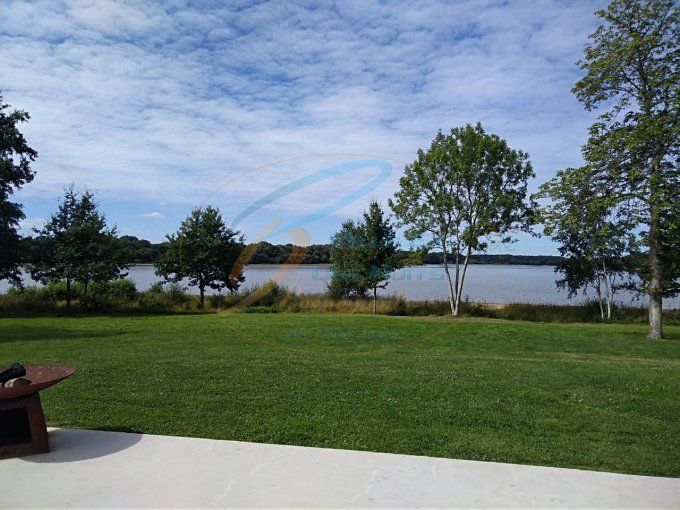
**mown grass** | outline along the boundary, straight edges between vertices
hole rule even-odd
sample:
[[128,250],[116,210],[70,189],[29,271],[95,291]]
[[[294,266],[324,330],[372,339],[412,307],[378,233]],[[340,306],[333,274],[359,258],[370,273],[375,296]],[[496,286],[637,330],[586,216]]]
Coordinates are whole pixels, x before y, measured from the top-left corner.
[[42,394],[47,420],[51,425],[377,451],[672,476],[680,474],[680,327],[667,327],[668,341],[647,342],[643,325],[549,324],[490,320],[319,314],[252,314],[218,313],[197,315],[0,318],[0,363],[73,363],[79,370],[72,378]]

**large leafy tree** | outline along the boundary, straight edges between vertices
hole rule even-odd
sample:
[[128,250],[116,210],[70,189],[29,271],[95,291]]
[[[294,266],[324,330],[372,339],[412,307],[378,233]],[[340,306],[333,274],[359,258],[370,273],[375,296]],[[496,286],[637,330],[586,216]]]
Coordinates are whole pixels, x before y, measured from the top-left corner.
[[678,292],[680,269],[676,261],[678,243],[676,225],[679,211],[680,173],[677,160],[680,153],[680,100],[678,93],[680,86],[680,7],[671,0],[613,0],[607,9],[596,12],[602,23],[591,36],[585,47],[585,55],[580,64],[585,76],[575,84],[573,91],[588,111],[603,107],[604,111],[590,129],[590,135],[584,150],[585,158],[598,173],[599,184],[608,189],[640,233],[638,240],[647,260],[639,272],[645,279],[644,291],[649,294],[649,339],[663,339],[662,316],[662,299]]
[[232,292],[238,289],[244,280],[243,271],[244,267],[240,256],[244,248],[243,238],[240,233],[228,227],[223,219],[219,210],[210,206],[194,209],[182,223],[177,233],[166,236],[168,250],[156,259],[156,274],[170,281],[177,282],[188,277],[190,285],[199,287],[200,307],[204,306],[205,289],[210,288],[216,290],[226,288]]
[[107,226],[105,217],[98,209],[93,193],[87,191],[79,195],[72,186],[67,188],[57,210],[41,229],[35,230],[39,236],[35,243],[30,271],[33,278],[43,282],[61,280],[66,282],[67,308],[71,308],[71,283],[77,282],[83,285],[86,301],[89,283],[104,282],[123,276],[123,272],[129,265],[129,254],[123,247],[116,235],[116,228]]
[[554,270],[563,276],[557,282],[558,288],[567,289],[570,298],[580,292],[594,291],[600,306],[601,317],[605,318],[605,302],[607,318],[611,318],[614,295],[625,268],[624,259],[627,249],[630,245],[630,226],[611,198],[596,182],[596,175],[591,167],[586,166],[579,168],[570,168],[558,172],[557,176],[541,186],[536,197],[550,200],[540,211],[540,219],[544,226],[544,233],[559,244],[559,249],[562,259]]
[[9,279],[13,284],[20,285],[19,271],[18,267],[23,255],[21,237],[18,232],[18,222],[24,218],[24,213],[20,204],[11,201],[11,197],[19,188],[34,179],[34,172],[31,168],[31,164],[37,156],[37,152],[29,146],[19,128],[19,124],[27,122],[30,118],[29,114],[21,110],[11,109],[5,102],[0,94],[0,247],[0,279]]
[[[458,316],[467,268],[472,252],[483,252],[494,242],[512,242],[512,233],[518,229],[528,229],[532,218],[534,203],[527,196],[528,179],[535,177],[528,157],[524,152],[511,149],[504,139],[485,132],[481,125],[453,128],[449,135],[438,132],[427,152],[419,149],[416,161],[406,166],[400,181],[400,189],[389,203],[402,225],[407,227],[405,233],[407,239],[414,240],[429,234],[429,245],[438,247],[442,252],[445,272],[449,288],[449,298],[452,315]],[[450,255],[454,262],[454,275],[452,280],[449,265]]]

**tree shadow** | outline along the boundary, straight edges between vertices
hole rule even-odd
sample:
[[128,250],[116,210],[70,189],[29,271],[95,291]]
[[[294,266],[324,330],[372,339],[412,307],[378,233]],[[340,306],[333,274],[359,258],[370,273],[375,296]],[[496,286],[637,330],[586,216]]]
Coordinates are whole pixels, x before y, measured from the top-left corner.
[[73,462],[99,458],[117,453],[133,446],[143,438],[142,434],[137,433],[74,429],[54,429],[49,431],[50,453],[21,457],[24,461],[36,463],[54,463]]
[[24,341],[47,340],[61,340],[116,337],[131,334],[141,333],[140,331],[125,329],[104,329],[100,330],[73,328],[56,328],[53,326],[45,326],[29,324],[6,332],[6,334],[0,335],[0,343]]

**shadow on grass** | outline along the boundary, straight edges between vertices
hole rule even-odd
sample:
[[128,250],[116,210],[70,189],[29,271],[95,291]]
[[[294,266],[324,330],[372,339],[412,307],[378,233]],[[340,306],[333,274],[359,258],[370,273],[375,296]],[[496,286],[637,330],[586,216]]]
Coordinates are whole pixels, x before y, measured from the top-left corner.
[[55,318],[96,318],[147,317],[174,316],[209,315],[216,315],[216,310],[194,311],[182,311],[164,310],[155,312],[151,311],[128,311],[124,310],[118,311],[88,310],[87,309],[74,311],[70,313],[60,310],[24,311],[12,311],[0,310],[0,318],[34,319]]
[[48,326],[29,325],[14,330],[10,333],[0,335],[0,344],[12,342],[44,340],[58,340],[108,338],[116,337],[133,334],[142,332],[128,329],[106,330],[86,329],[57,328]]

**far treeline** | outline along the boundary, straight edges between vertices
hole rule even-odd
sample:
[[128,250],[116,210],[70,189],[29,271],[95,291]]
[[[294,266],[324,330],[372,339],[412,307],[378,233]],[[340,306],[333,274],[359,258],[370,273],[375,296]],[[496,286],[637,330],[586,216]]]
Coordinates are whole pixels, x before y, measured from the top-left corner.
[[[306,247],[296,246],[292,244],[276,245],[264,241],[247,247],[255,250],[246,264],[331,264],[330,256],[331,244],[313,244]],[[166,251],[168,243],[155,243],[133,236],[125,235],[119,237],[123,249],[127,254],[127,259],[132,264],[154,264],[158,257]],[[546,255],[486,254],[471,255],[471,264],[480,264],[555,266],[562,262],[562,257]],[[441,253],[432,251],[424,254],[418,261],[423,264],[443,264],[443,258]],[[27,237],[25,241],[30,251],[39,243],[39,239]],[[448,257],[450,263],[454,261],[454,256],[450,253]]]
[[[680,8],[673,0],[613,0],[605,10],[595,12],[601,23],[588,40],[579,66],[583,74],[571,90],[586,110],[599,112],[582,149],[583,166],[557,170],[555,178],[539,185],[537,194],[527,192],[535,175],[528,155],[476,123],[437,132],[428,148],[418,150],[412,163],[406,165],[396,193],[388,202],[389,210],[373,200],[361,217],[345,221],[328,246],[318,245],[302,250],[298,247],[247,243],[242,233],[231,228],[215,206],[196,208],[160,246],[117,234],[116,228],[108,226],[91,193],[68,188],[56,211],[30,242],[20,236],[17,225],[24,216],[21,205],[10,200],[15,191],[34,179],[31,164],[37,156],[18,128],[30,118],[27,113],[0,102],[0,277],[20,285],[19,268],[26,267],[34,279],[45,283],[64,282],[69,307],[74,283],[82,289],[81,299],[87,303],[92,286],[120,280],[134,260],[153,262],[158,276],[173,284],[185,281],[199,290],[202,308],[207,290],[237,294],[243,283],[246,263],[330,262],[329,298],[355,301],[372,295],[375,314],[378,289],[387,288],[392,271],[418,262],[442,263],[448,284],[450,315],[458,316],[464,303],[464,286],[469,263],[501,261],[485,254],[491,247],[515,241],[518,232],[547,236],[558,244],[561,258],[551,260],[560,278],[556,285],[574,295],[594,292],[603,319],[612,317],[616,292],[623,289],[648,298],[649,339],[663,339],[662,300],[680,294]],[[397,243],[396,230],[402,228],[406,239],[420,249],[406,250]]]

